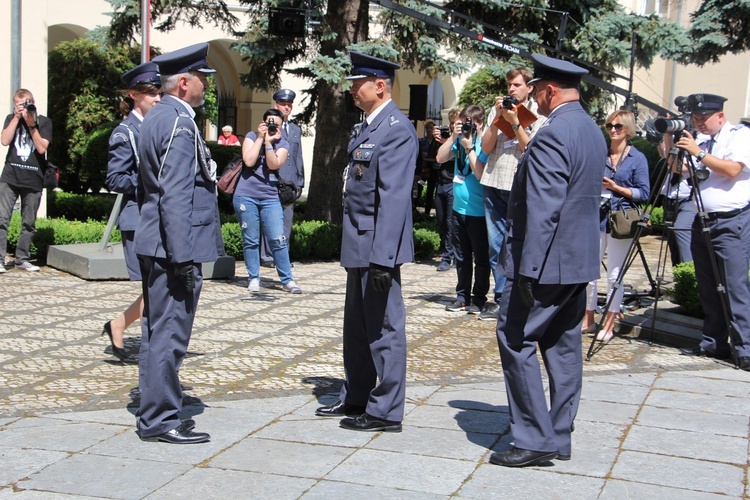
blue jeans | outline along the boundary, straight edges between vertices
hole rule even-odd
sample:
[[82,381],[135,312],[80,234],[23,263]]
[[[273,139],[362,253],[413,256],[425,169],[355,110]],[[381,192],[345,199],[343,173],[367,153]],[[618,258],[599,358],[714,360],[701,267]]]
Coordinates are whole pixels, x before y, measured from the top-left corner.
[[494,294],[494,298],[495,302],[499,302],[501,296],[506,282],[506,278],[503,274],[498,272],[497,267],[500,256],[502,252],[504,239],[506,232],[506,222],[509,196],[510,192],[494,188],[487,186],[483,186],[483,192],[489,248],[489,259],[495,283]]
[[277,272],[282,284],[286,284],[293,280],[287,242],[284,231],[283,209],[278,198],[260,200],[245,196],[234,196],[233,205],[239,221],[242,233],[244,258],[247,271],[250,279],[259,279],[260,265],[260,227],[262,221],[264,236],[270,244]]

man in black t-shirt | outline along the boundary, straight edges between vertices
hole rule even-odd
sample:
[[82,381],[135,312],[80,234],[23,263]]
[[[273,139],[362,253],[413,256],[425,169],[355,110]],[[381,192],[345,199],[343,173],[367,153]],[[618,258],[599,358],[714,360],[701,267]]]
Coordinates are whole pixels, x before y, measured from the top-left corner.
[[21,205],[22,226],[16,247],[15,268],[29,271],[39,271],[39,267],[29,263],[30,248],[35,228],[36,216],[41,199],[44,179],[44,172],[47,167],[46,152],[52,139],[52,123],[48,118],[38,114],[31,91],[19,88],[14,95],[14,112],[6,117],[0,138],[3,146],[8,146],[8,152],[0,180],[0,274],[5,273],[5,262],[8,226],[16,200],[20,197]]

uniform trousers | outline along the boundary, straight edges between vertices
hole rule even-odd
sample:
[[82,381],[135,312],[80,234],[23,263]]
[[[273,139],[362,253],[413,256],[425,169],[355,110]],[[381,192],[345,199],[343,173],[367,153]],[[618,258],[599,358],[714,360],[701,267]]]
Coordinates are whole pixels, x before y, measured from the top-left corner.
[[[511,427],[515,447],[538,452],[557,452],[562,455],[571,455],[571,430],[579,405],[582,383],[582,368],[581,325],[586,303],[586,283],[565,285],[534,285],[535,303],[531,309],[525,305],[513,280],[508,278],[500,303],[497,336],[508,398]],[[536,348],[540,349],[549,381],[550,406],[548,409]]]
[[[750,283],[748,279],[748,270],[750,259],[750,209],[731,218],[708,221],[709,234],[716,258],[719,274],[725,285],[730,316],[739,334],[739,338],[731,339],[740,357],[750,356]],[[703,325],[703,339],[700,345],[704,350],[720,356],[729,354],[729,335],[713,270],[709,258],[709,248],[702,234],[700,218],[696,216],[693,225],[694,236],[691,246],[692,255],[694,260],[698,290],[705,317]]]
[[691,198],[674,203],[674,220],[671,228],[667,233],[667,240],[670,251],[672,266],[676,265],[682,262],[690,262],[693,260],[691,250],[692,226],[695,219],[696,211],[695,205]]
[[202,286],[202,264],[193,264],[195,287],[191,293],[187,291],[182,281],[175,277],[173,264],[164,259],[140,255],[144,307],[142,322],[142,336],[139,357],[139,376],[140,404],[137,414],[137,426],[141,437],[148,437],[162,434],[181,425],[178,413],[182,408],[183,395],[178,374],[178,370],[186,354],[190,338],[197,305]]
[[347,268],[347,286],[345,303],[343,333],[343,349],[346,380],[339,397],[341,401],[349,405],[365,406],[368,414],[379,419],[402,422],[404,413],[406,377],[406,312],[401,290],[400,265],[391,270],[392,285],[387,292],[376,292],[369,283],[369,268]]

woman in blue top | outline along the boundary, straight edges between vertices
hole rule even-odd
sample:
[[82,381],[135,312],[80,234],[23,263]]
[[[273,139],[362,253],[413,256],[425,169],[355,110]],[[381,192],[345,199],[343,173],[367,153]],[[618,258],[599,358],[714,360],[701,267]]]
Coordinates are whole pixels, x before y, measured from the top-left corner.
[[282,136],[283,115],[279,110],[270,109],[265,112],[256,132],[248,132],[242,146],[242,154],[244,165],[234,193],[233,205],[241,226],[245,262],[249,277],[248,291],[257,293],[260,289],[260,259],[259,250],[261,221],[266,239],[270,244],[277,272],[284,290],[296,294],[301,293],[301,289],[293,281],[287,241],[284,232],[283,209],[278,196],[278,171],[287,159],[289,147],[288,142]]
[[[611,211],[635,207],[648,199],[650,191],[649,172],[646,157],[629,142],[636,134],[635,118],[632,112],[624,110],[617,110],[608,117],[605,127],[611,139],[611,144],[602,185],[604,190],[611,193]],[[608,231],[601,234],[600,256],[607,254],[608,301],[633,239],[613,239]],[[612,338],[615,317],[619,313],[624,291],[621,286],[617,291],[606,315],[602,330],[597,334],[597,340],[605,342]],[[593,325],[593,308],[590,303],[587,307],[587,317],[584,321],[584,325]],[[593,297],[596,297],[596,287],[594,286]]]

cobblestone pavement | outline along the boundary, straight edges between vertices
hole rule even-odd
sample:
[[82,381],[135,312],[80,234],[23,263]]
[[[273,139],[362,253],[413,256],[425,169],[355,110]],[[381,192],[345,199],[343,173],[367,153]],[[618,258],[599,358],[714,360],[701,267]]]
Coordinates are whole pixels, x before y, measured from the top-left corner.
[[[283,292],[274,270],[263,268],[261,293],[253,295],[247,292],[244,266],[238,262],[237,277],[229,281],[207,281],[204,285],[188,355],[181,370],[181,379],[193,399],[226,400],[301,394],[336,392],[343,376],[341,336],[344,296],[345,271],[334,262],[295,264],[295,280],[304,290],[301,296]],[[104,351],[108,340],[100,335],[103,323],[124,309],[139,292],[139,283],[86,281],[45,266],[39,274],[13,270],[0,277],[0,410],[0,417],[20,416],[43,412],[65,412],[122,407],[132,402],[137,386],[137,367],[121,364]],[[495,322],[477,320],[475,316],[445,311],[444,307],[453,297],[455,272],[435,272],[435,262],[405,264],[402,271],[407,314],[408,354],[408,379],[411,387],[415,384],[455,384],[497,380],[501,372],[495,337]],[[713,368],[716,364],[680,356],[675,348],[645,343],[634,338],[618,337],[598,351],[584,367],[586,373],[624,374],[642,371]],[[640,261],[636,261],[625,279],[637,289],[648,288]],[[653,237],[643,239],[645,253],[655,269],[659,242]],[[126,348],[137,353],[140,333],[137,322],[126,333]],[[584,338],[584,351],[590,343]]]

